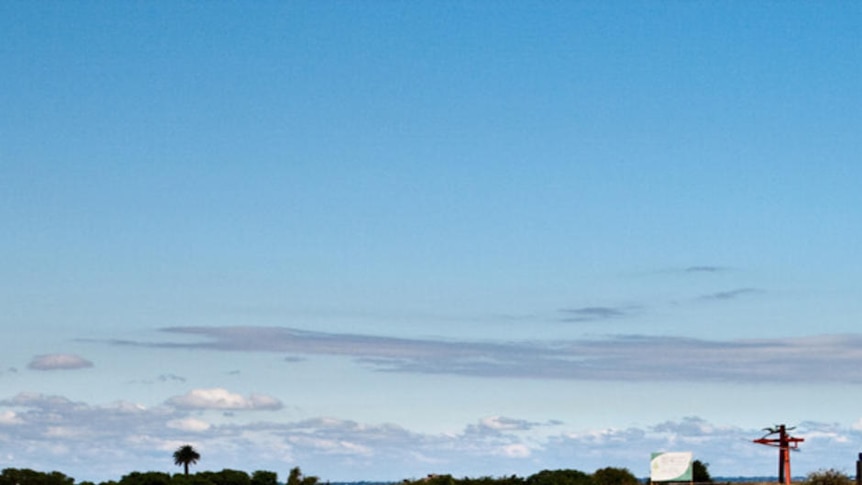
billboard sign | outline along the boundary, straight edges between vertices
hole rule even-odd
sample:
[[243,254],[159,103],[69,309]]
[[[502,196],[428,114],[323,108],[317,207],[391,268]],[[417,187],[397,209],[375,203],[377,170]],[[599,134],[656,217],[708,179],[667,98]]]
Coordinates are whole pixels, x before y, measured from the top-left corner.
[[667,482],[684,481],[691,482],[693,479],[692,452],[657,452],[651,454],[650,473],[650,480],[653,482]]

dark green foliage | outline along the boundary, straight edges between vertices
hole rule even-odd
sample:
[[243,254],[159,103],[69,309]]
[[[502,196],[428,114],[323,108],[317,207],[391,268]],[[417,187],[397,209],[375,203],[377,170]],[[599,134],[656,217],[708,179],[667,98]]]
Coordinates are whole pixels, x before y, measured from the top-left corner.
[[184,474],[189,476],[189,465],[197,463],[200,458],[200,454],[190,445],[183,445],[174,452],[173,456],[175,465],[182,465],[184,468]]
[[0,485],[74,485],[74,478],[68,477],[62,473],[56,471],[48,473],[40,472],[29,469],[22,469],[6,468],[0,474]]
[[820,470],[810,473],[806,478],[805,484],[809,485],[851,485],[855,482],[846,474],[834,469],[830,469],[826,470]]
[[499,485],[523,485],[525,481],[524,479],[513,474],[508,477],[501,477],[497,479],[496,483]]
[[170,485],[214,485],[214,483],[208,478],[206,474],[199,473],[192,475],[177,474],[173,476]]
[[451,475],[447,474],[445,475],[436,475],[430,476],[422,482],[427,485],[456,485],[456,481]]
[[697,483],[710,483],[713,481],[709,473],[708,468],[708,463],[703,462],[699,460],[694,460],[692,464],[693,481]]
[[624,468],[607,467],[595,471],[593,475],[593,481],[594,485],[638,485],[638,480],[628,469]]
[[488,476],[476,478],[468,478],[466,477],[458,481],[458,485],[524,485],[524,479],[516,475],[512,475],[508,477],[499,477],[497,478]]
[[299,467],[295,467],[290,470],[288,478],[286,485],[315,485],[319,482],[319,478],[315,476],[303,476],[301,471]]
[[593,485],[593,481],[590,475],[578,470],[565,469],[567,470],[544,470],[532,475],[526,479],[526,485]]
[[[576,470],[543,470],[525,479],[516,475],[506,476],[497,478],[488,476],[476,478],[465,477],[457,480],[450,475],[429,475],[423,479],[404,480],[401,485],[597,485],[589,474]],[[621,478],[618,482],[606,481],[601,485],[637,485],[637,481],[626,469],[608,469],[600,474],[608,477],[617,476]],[[622,477],[626,479],[633,478],[635,482],[625,481]]]
[[169,474],[161,472],[133,472],[126,475],[121,478],[118,485],[169,485],[171,482],[171,478]]
[[228,469],[224,469],[219,472],[200,472],[195,475],[196,478],[205,480],[208,483],[212,485],[250,485],[251,480],[249,476],[246,472],[242,471]]
[[[515,475],[499,477],[455,478],[450,474],[432,475],[416,480],[404,480],[402,485],[638,485],[638,480],[625,468],[606,467],[598,470],[592,475],[574,469],[544,470],[525,478]],[[219,472],[203,471],[191,475],[187,473],[187,465],[197,462],[200,456],[190,445],[184,445],[174,453],[175,464],[184,466],[184,473],[172,475],[162,472],[132,472],[124,476],[118,481],[106,481],[98,485],[278,485],[276,472],[259,470],[250,475],[244,471],[225,469]],[[44,473],[26,469],[7,468],[0,473],[0,485],[75,485],[74,479],[59,472]],[[293,467],[284,485],[319,485],[319,478],[315,476],[304,476],[299,467]],[[814,480],[807,485],[854,485],[840,480],[827,481],[836,476],[846,476],[832,470],[812,474]],[[696,481],[710,481],[707,471],[705,480],[698,470],[706,471],[706,464],[695,461],[694,470]],[[91,482],[83,482],[78,485],[96,485]]]
[[259,470],[253,473],[251,477],[251,485],[278,485],[276,472]]

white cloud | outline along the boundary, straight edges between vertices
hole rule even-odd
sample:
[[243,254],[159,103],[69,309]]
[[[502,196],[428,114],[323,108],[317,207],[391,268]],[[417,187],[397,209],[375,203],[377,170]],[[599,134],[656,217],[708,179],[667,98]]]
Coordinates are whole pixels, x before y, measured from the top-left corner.
[[23,420],[19,417],[17,413],[13,411],[5,411],[0,414],[0,425],[13,425],[22,424]]
[[506,457],[511,458],[525,458],[531,456],[531,451],[529,447],[523,444],[511,444],[502,447],[499,454]]
[[[228,418],[224,424],[211,425],[194,414],[200,409],[170,406],[140,407],[131,404],[100,406],[49,395],[21,394],[0,402],[0,432],[7,441],[16,443],[16,462],[35,468],[53,466],[81,480],[103,481],[115,479],[134,469],[161,469],[175,448],[191,441],[207,462],[230,468],[277,469],[286,461],[303,463],[303,469],[333,481],[370,478],[395,481],[438,471],[461,476],[478,476],[511,473],[526,477],[542,469],[575,468],[588,472],[606,466],[626,467],[636,472],[643,469],[651,451],[682,447],[714,465],[709,470],[716,476],[768,474],[774,471],[773,450],[762,450],[750,441],[762,432],[758,429],[743,429],[694,417],[624,428],[571,429],[559,424],[552,428],[515,417],[488,417],[464,426],[459,433],[420,433],[392,424],[365,423],[336,418],[315,418],[298,421],[266,421],[244,422]],[[793,433],[807,439],[793,469],[800,475],[824,467],[841,467],[847,456],[855,457],[862,422],[842,424],[805,422]],[[271,399],[244,397],[221,390],[204,389],[180,396],[198,404],[242,406],[266,405]],[[254,456],[254,462],[242,461]]]
[[77,355],[71,354],[65,354],[59,353],[57,354],[48,354],[36,356],[28,365],[28,368],[35,370],[64,370],[88,368],[93,366],[93,363]]
[[205,431],[211,428],[211,425],[205,421],[194,418],[186,418],[184,419],[179,419],[168,421],[167,426],[170,428],[180,430],[182,431],[199,432]]
[[128,413],[138,413],[146,411],[147,409],[146,407],[140,404],[134,403],[127,401],[116,401],[113,406],[117,411]]
[[168,399],[167,404],[178,408],[187,409],[254,410],[273,410],[282,408],[282,403],[276,398],[260,394],[253,394],[247,397],[229,391],[223,388],[208,388],[206,389],[194,389],[183,395]]

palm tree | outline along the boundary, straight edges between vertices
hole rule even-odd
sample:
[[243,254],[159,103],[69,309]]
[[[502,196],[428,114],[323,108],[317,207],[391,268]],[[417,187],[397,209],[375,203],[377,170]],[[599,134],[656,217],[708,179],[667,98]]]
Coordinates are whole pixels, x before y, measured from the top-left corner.
[[189,475],[189,464],[195,464],[200,459],[200,455],[192,446],[187,444],[182,446],[175,451],[173,455],[174,461],[176,465],[183,465],[185,476]]

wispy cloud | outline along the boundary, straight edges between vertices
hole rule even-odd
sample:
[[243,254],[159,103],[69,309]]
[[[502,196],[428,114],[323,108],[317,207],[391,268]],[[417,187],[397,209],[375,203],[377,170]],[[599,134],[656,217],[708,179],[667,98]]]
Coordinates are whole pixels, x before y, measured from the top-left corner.
[[157,379],[161,382],[175,381],[176,382],[185,382],[186,380],[185,378],[174,374],[161,374]]
[[717,429],[702,418],[689,416],[677,421],[666,421],[655,425],[650,428],[651,431],[682,436],[703,436],[713,434]]
[[498,434],[503,432],[516,431],[527,431],[541,425],[537,423],[524,420],[511,418],[502,416],[492,416],[481,419],[478,424],[469,426],[466,431],[481,434]]
[[682,275],[711,274],[731,272],[735,269],[728,266],[704,264],[699,265],[682,266],[668,267],[647,272],[646,274],[653,275],[659,274],[670,275]]
[[564,316],[560,319],[565,322],[584,322],[613,319],[629,316],[635,308],[630,306],[611,307],[597,306],[591,307],[567,308],[559,310]]
[[731,300],[745,295],[749,295],[763,292],[764,291],[756,288],[739,288],[737,289],[717,292],[701,296],[700,299],[705,300]]
[[351,334],[316,332],[279,327],[177,327],[164,330],[168,333],[201,336],[202,342],[113,342],[119,345],[126,345],[245,352],[270,352],[309,356],[343,356],[377,371],[490,377],[562,379],[566,380],[659,381],[807,382],[862,382],[862,336],[857,334],[781,339],[733,340],[722,341],[688,338],[627,335],[602,338],[547,342],[535,341],[510,342],[410,339]]
[[71,354],[59,354],[47,354],[34,357],[32,361],[28,364],[28,368],[35,370],[45,371],[56,370],[69,370],[93,367],[93,363],[77,355]]
[[725,272],[730,270],[730,268],[722,266],[706,265],[693,265],[695,266],[690,266],[684,269],[684,272],[689,273],[712,273]]
[[16,374],[18,373],[18,369],[14,367],[10,367],[4,370],[0,370],[0,376],[1,376],[8,373],[9,374]]

